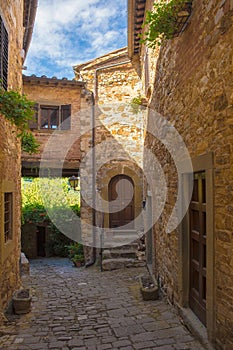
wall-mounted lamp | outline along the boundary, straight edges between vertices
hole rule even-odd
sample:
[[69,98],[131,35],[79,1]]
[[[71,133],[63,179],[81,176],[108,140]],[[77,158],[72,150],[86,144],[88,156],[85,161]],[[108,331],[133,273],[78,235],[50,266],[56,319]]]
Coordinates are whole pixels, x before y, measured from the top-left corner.
[[142,206],[144,210],[146,206],[146,199],[142,201]]
[[80,180],[79,173],[79,171],[77,177],[74,175],[72,176],[68,179],[70,187],[74,189],[75,192],[76,190],[76,189],[79,185]]

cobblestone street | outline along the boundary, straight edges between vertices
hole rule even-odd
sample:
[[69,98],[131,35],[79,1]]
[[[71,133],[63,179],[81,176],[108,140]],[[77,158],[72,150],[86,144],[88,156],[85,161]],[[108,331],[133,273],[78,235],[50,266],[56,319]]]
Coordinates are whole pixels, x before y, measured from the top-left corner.
[[74,268],[67,259],[43,259],[31,261],[30,277],[25,278],[24,283],[31,288],[33,297],[32,310],[29,314],[20,316],[9,315],[9,323],[0,333],[0,350],[42,350],[46,349],[69,350],[79,350],[83,349],[94,350],[116,349],[127,350],[135,349],[178,350],[184,349],[200,350],[204,348],[199,343],[180,322],[172,307],[168,305],[163,301],[143,301],[140,293],[138,278],[144,272],[144,268],[134,268],[101,273],[97,267],[83,268]]

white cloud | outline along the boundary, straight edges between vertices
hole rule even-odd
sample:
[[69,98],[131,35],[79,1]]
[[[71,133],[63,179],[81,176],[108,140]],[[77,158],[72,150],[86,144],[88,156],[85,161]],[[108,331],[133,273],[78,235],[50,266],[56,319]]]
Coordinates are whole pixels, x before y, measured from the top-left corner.
[[73,77],[72,66],[103,54],[126,45],[126,0],[111,0],[107,1],[101,0],[40,0],[39,3],[33,37],[26,62],[28,69],[28,74],[32,74],[41,75],[45,74],[49,76],[58,75],[64,76],[63,71],[69,77]]

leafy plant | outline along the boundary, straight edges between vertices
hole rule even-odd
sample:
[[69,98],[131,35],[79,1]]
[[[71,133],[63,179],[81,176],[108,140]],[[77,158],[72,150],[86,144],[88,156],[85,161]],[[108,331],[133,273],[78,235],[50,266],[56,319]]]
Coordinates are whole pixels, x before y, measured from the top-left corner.
[[166,0],[159,0],[158,2],[154,3],[153,8],[154,6],[154,11],[147,11],[146,15],[146,19],[143,25],[144,28],[148,24],[148,30],[142,38],[141,42],[147,43],[149,47],[155,48],[157,45],[161,45],[163,39],[171,39],[176,32],[178,28],[177,20],[178,14],[183,10],[185,3],[191,3],[186,0],[170,0],[169,2]]
[[36,140],[34,136],[31,132],[26,131],[22,133],[21,140],[21,147],[23,151],[29,153],[29,154],[38,153],[39,149],[39,144]]
[[84,254],[83,245],[80,243],[73,243],[67,247],[68,249],[68,256],[72,262],[79,262],[83,263],[84,261]]
[[133,98],[130,103],[131,108],[133,112],[133,113],[137,114],[139,112],[140,108],[140,106],[142,106],[145,100],[145,98],[144,98],[140,95],[138,96]]
[[21,142],[22,148],[25,152],[30,153],[37,153],[39,145],[36,140],[34,136],[28,129],[28,122],[33,119],[34,113],[35,113],[34,108],[35,103],[27,98],[25,94],[20,94],[19,92],[11,90],[12,91],[6,91],[0,86],[0,113],[4,115],[6,119],[7,119],[13,124],[17,127],[20,132],[17,136],[21,138]]
[[[73,211],[79,215],[80,207],[80,196],[79,191],[75,191],[71,190],[68,182],[68,178],[22,178],[21,186],[22,192],[22,208],[23,216],[28,211],[33,211],[38,210],[47,215],[45,207],[45,204],[47,208],[64,208],[71,207]],[[44,204],[45,198],[42,197],[41,190],[46,193],[46,202]]]
[[72,245],[73,241],[59,231],[56,227],[56,226],[51,223],[49,224],[50,232],[49,239],[47,243],[47,249],[49,253],[51,256],[68,257],[69,252],[68,247],[68,245]]
[[[64,223],[67,219],[67,208],[71,208],[79,217],[80,213],[80,197],[78,191],[70,191],[70,187],[67,178],[58,179],[40,178],[22,178],[22,224],[29,223],[37,225],[45,225],[49,227],[50,235],[47,247],[50,255],[55,256],[68,256],[68,246],[74,243],[74,242],[59,231],[56,226],[52,223],[48,214],[45,208],[51,208]],[[47,197],[46,206],[44,202],[40,191],[42,184],[46,189]],[[59,186],[62,191],[55,191]]]
[[17,126],[22,132],[28,129],[28,121],[32,119],[34,115],[34,102],[27,99],[26,95],[21,95],[19,92],[11,90],[12,91],[6,91],[0,87],[0,111],[9,121]]

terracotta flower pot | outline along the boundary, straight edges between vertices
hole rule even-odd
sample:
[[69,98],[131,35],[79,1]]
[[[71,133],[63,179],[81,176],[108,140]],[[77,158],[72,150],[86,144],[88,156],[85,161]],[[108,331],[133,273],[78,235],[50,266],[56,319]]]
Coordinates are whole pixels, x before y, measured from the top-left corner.
[[84,263],[81,261],[75,261],[74,264],[76,267],[79,267],[83,266]]

